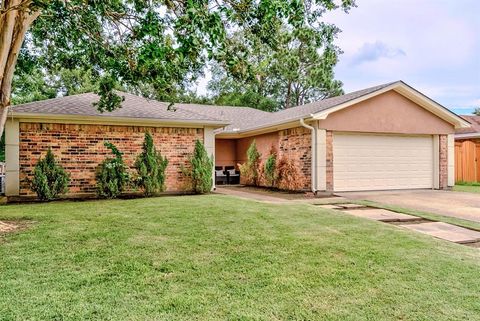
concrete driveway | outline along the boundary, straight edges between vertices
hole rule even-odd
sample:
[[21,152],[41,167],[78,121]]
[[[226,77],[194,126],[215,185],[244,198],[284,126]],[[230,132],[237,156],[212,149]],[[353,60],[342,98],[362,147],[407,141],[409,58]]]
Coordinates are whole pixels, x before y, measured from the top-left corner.
[[338,193],[337,195],[356,200],[368,200],[384,204],[399,206],[405,208],[464,219],[473,221],[480,222],[480,194],[460,192],[431,190],[409,190],[407,191],[387,191],[365,192],[354,192]]

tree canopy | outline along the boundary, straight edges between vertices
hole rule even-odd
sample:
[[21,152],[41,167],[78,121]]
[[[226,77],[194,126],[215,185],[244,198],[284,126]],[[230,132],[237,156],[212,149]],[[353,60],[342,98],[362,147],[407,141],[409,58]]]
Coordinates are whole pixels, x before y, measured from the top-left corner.
[[16,66],[18,75],[32,67],[32,81],[39,81],[38,73],[43,73],[47,79],[52,70],[79,70],[90,75],[101,97],[96,107],[102,111],[109,111],[119,107],[122,100],[113,90],[117,86],[139,90],[152,87],[158,98],[168,100],[176,95],[202,74],[208,61],[214,61],[221,65],[225,72],[236,79],[251,80],[259,77],[257,65],[248,60],[249,50],[238,50],[238,43],[255,49],[265,47],[267,51],[287,46],[278,35],[284,30],[298,38],[299,30],[309,30],[317,36],[321,35],[329,37],[327,30],[333,27],[321,22],[320,17],[327,11],[339,8],[346,10],[355,5],[353,0],[342,0],[338,6],[334,0],[267,0],[245,1],[178,0],[1,0],[0,12],[0,133],[3,127],[12,97],[12,82]]

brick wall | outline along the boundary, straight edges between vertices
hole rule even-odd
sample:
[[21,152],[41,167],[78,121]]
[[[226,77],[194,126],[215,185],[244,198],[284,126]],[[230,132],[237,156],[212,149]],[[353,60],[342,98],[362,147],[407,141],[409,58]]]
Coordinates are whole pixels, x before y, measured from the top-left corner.
[[439,135],[439,188],[442,189],[446,189],[448,186],[448,140],[447,135]]
[[279,131],[279,158],[285,155],[294,160],[297,164],[301,174],[301,178],[304,182],[304,189],[306,190],[311,188],[311,156],[312,158],[311,149],[311,131],[303,127],[297,127],[295,128]]
[[163,155],[167,157],[169,164],[166,170],[167,179],[166,183],[167,191],[178,191],[183,187],[184,181],[180,166],[186,164],[189,155],[193,152],[195,139],[203,140],[203,129],[185,128],[163,128],[132,126],[91,125],[54,124],[33,123],[20,123],[20,134],[19,158],[20,166],[20,195],[33,195],[28,186],[26,178],[31,178],[34,167],[40,156],[44,156],[50,146],[57,159],[71,176],[70,189],[70,194],[85,193],[95,193],[95,170],[99,163],[112,154],[104,146],[104,141],[109,141],[115,144],[124,155],[125,160],[128,166],[132,166],[136,157],[141,151],[145,132],[149,131],[152,135],[156,145]]

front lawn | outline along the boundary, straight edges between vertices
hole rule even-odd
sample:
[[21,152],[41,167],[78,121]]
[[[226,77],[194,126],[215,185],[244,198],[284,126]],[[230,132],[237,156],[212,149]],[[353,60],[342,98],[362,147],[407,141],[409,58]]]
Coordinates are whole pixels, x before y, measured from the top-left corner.
[[307,205],[266,204],[225,196],[211,195],[125,200],[0,206],[0,220],[29,219],[35,221],[25,230],[0,237],[0,320],[438,320],[474,320],[480,317],[480,250],[438,240],[397,227]]
[[464,192],[479,193],[480,193],[480,186],[476,185],[455,185],[453,188],[454,191]]

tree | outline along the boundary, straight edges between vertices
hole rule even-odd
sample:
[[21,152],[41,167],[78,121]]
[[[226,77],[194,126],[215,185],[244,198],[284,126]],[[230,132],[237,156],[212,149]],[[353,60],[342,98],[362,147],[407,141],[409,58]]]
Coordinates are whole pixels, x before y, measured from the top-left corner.
[[[23,57],[32,57],[40,67],[59,66],[68,69],[90,70],[98,86],[97,92],[102,96],[96,107],[101,111],[110,111],[121,106],[122,99],[113,90],[118,84],[137,88],[144,84],[152,85],[159,96],[168,99],[201,74],[207,60],[220,61],[229,73],[241,76],[249,72],[244,57],[232,54],[235,49],[231,44],[230,37],[233,31],[244,30],[249,34],[255,34],[258,41],[269,46],[274,46],[276,33],[270,32],[282,24],[294,29],[307,25],[321,30],[320,16],[327,10],[333,10],[338,7],[330,0],[262,0],[258,1],[170,0],[108,0],[96,1],[74,0],[1,0],[0,5],[0,132],[2,132],[11,102],[12,81],[21,49]],[[341,7],[346,10],[354,5],[354,0],[341,0]]]
[[0,138],[0,162],[5,162],[5,132],[3,132],[1,137]]
[[471,113],[478,116],[480,116],[480,108],[475,108],[475,110]]
[[[340,30],[333,25],[322,24],[320,28],[304,26],[293,29],[283,25],[276,30],[274,46],[265,45],[256,39],[258,35],[251,35],[241,31],[230,41],[235,42],[236,54],[246,58],[248,64],[246,68],[253,76],[244,77],[239,83],[234,74],[219,70],[218,65],[212,68],[212,79],[209,83],[209,89],[214,93],[214,101],[234,105],[239,104],[269,111],[287,108],[342,94],[342,83],[334,79],[333,69],[337,62],[340,49],[333,44],[336,35]],[[244,43],[244,38],[253,38],[251,42]]]
[[157,151],[154,144],[152,135],[147,132],[144,139],[142,153],[137,158],[134,165],[137,171],[138,176],[135,184],[144,191],[144,196],[149,196],[156,195],[154,194],[165,190],[165,171],[168,164],[166,157],[162,157],[160,151]]

